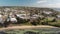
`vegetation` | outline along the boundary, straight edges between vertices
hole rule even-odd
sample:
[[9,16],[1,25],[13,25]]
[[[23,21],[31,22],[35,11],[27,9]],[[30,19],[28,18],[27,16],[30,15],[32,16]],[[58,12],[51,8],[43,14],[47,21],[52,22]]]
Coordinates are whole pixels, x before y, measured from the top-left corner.
[[[10,6],[4,6],[4,7],[0,7],[1,11],[1,14],[6,15],[4,14],[10,15],[10,13],[16,17],[17,21],[17,23],[13,23],[16,24],[17,24],[21,25],[19,24],[27,25],[25,24],[30,25],[49,25],[56,26],[60,27],[60,20],[59,22],[60,18],[59,20],[60,16],[58,19],[57,15],[60,15],[60,12],[57,11],[51,8],[43,8],[31,7],[24,7],[14,6],[8,7]],[[23,19],[19,17],[16,16],[16,14],[26,14],[27,17],[28,13],[30,18],[28,19]],[[9,21],[8,23],[7,20],[3,23],[5,26],[8,26],[9,24],[14,24],[11,22]],[[8,11],[4,11],[5,8],[7,8],[8,8]],[[20,10],[24,11],[26,12],[20,12]],[[31,17],[38,17],[36,18],[32,18],[31,20]],[[38,16],[33,16],[35,15],[40,15]],[[44,13],[45,10],[46,13]],[[49,14],[50,11],[51,14]],[[10,8],[10,12],[9,10]],[[16,12],[14,12],[15,10]],[[12,12],[12,10],[13,10],[13,11]],[[18,11],[16,11],[16,10],[17,10]],[[6,9],[6,10],[7,10],[7,9]]]
[[8,34],[59,34],[60,33],[60,29],[58,28],[41,28],[37,29],[30,29],[26,30],[28,29],[18,30],[19,29],[13,30],[5,30],[4,32]]

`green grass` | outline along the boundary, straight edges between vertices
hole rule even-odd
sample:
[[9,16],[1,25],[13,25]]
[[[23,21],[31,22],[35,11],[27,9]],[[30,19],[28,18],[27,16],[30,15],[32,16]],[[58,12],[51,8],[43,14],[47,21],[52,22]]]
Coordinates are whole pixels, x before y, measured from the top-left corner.
[[60,30],[60,28],[39,28],[37,29],[28,29],[20,30],[22,29],[16,30],[5,30],[6,33],[11,34],[23,34],[28,31],[29,31],[41,34],[58,34]]

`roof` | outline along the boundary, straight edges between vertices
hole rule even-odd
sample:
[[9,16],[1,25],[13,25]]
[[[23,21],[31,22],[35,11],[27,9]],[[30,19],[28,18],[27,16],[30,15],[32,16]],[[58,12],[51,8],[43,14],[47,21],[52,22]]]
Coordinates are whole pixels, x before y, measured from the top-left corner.
[[46,14],[51,14],[53,12],[49,11],[42,11]]
[[17,21],[17,19],[15,18],[10,18],[11,21]]

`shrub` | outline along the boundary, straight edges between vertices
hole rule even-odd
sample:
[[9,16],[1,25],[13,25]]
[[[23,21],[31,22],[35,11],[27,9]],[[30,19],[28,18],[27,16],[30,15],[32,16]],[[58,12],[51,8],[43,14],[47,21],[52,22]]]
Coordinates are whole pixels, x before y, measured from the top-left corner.
[[38,32],[28,31],[23,34],[40,34]]

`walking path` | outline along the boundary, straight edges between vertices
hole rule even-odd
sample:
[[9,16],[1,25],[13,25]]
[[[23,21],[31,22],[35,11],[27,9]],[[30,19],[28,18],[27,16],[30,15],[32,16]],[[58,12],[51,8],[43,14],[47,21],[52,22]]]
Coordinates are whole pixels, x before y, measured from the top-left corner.
[[5,30],[16,29],[30,29],[41,28],[59,28],[57,27],[45,25],[41,25],[35,26],[26,26],[22,25],[24,26],[11,26],[4,28],[5,27],[1,28],[0,29],[1,30]]

